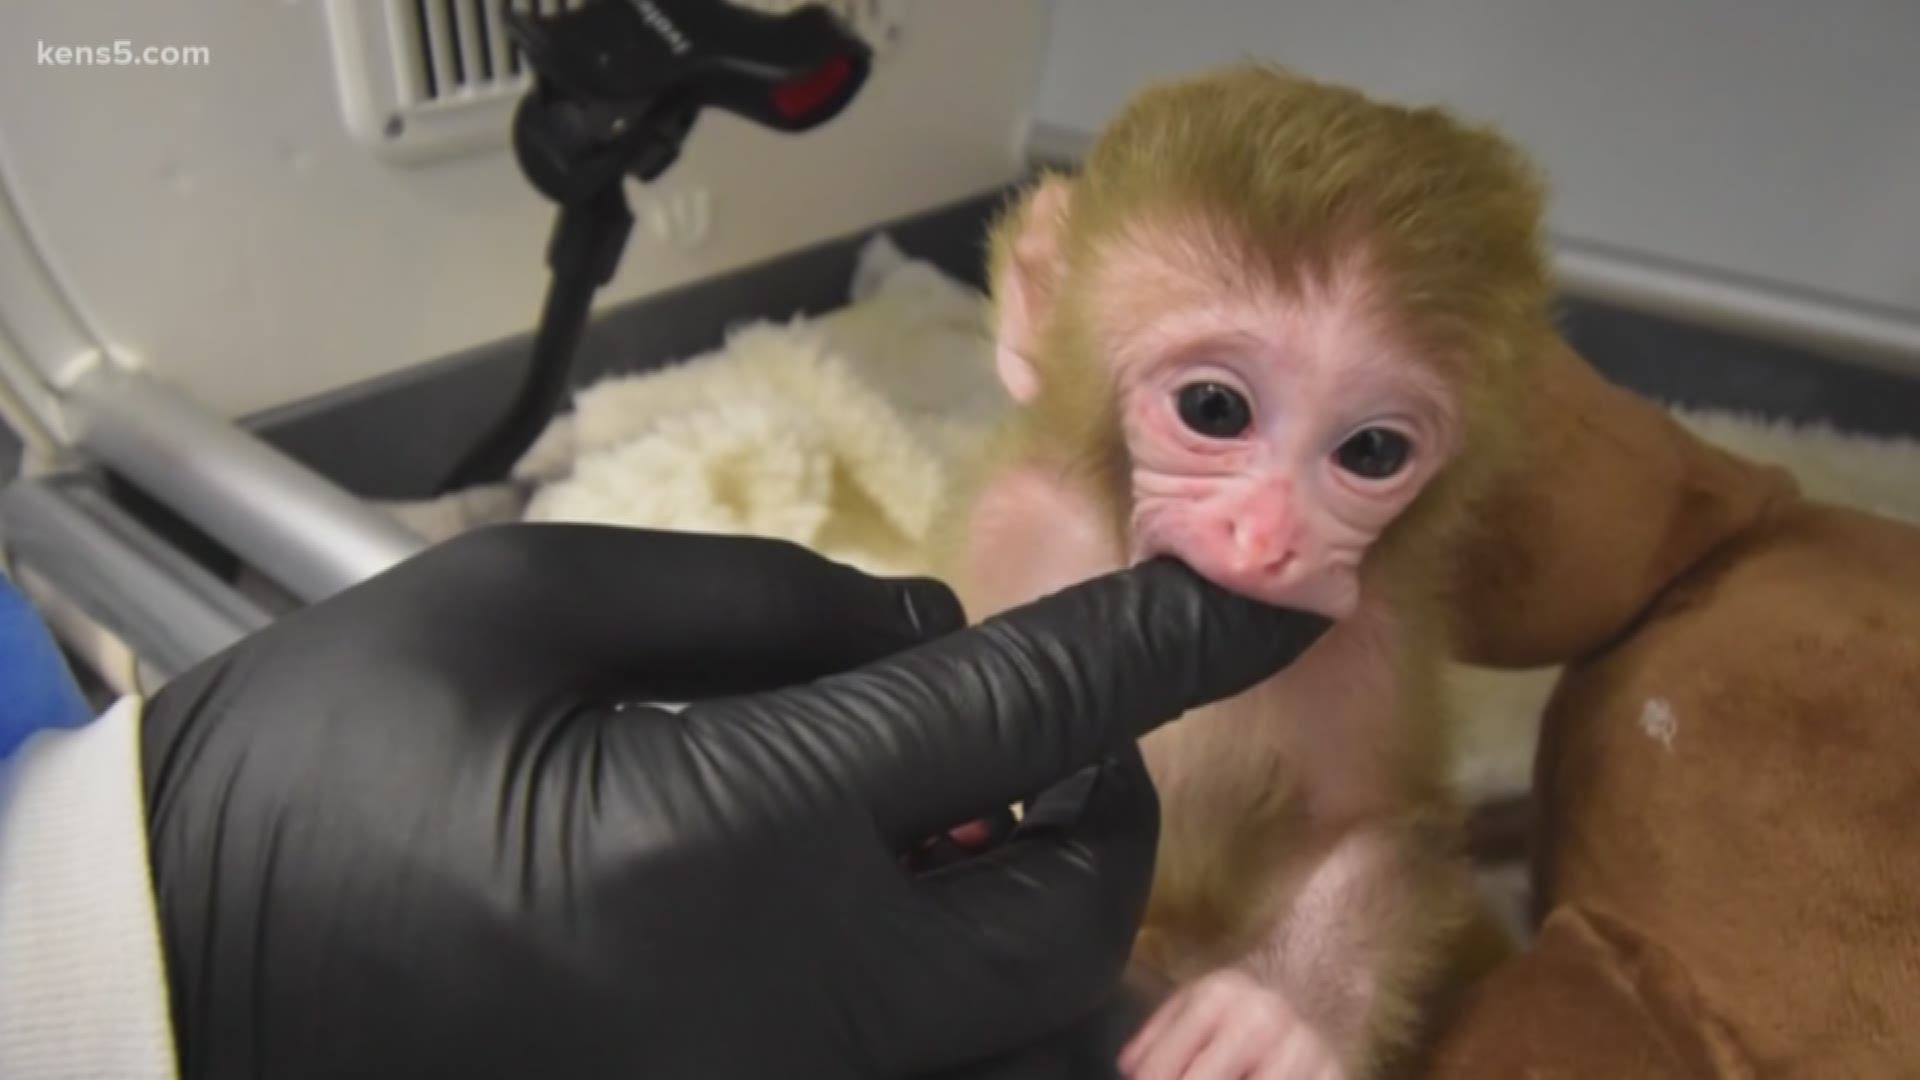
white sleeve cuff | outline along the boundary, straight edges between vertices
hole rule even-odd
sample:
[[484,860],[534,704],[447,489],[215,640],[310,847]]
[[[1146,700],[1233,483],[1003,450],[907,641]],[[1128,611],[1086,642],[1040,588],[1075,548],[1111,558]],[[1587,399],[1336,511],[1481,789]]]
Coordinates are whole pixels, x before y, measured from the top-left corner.
[[95,721],[77,729],[40,731],[0,765],[0,1076],[13,1080],[174,1080],[176,1069],[167,988],[148,859],[139,751],[140,701],[125,697]]

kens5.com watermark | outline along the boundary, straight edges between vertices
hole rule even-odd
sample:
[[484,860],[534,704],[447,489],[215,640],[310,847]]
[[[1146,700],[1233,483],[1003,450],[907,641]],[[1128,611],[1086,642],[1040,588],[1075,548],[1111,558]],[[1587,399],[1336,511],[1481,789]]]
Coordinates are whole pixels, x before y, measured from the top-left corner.
[[46,66],[81,67],[104,66],[151,66],[160,67],[207,66],[211,64],[211,49],[207,46],[187,46],[137,45],[131,41],[117,40],[108,44],[96,45],[56,45],[43,41],[37,42],[36,63]]

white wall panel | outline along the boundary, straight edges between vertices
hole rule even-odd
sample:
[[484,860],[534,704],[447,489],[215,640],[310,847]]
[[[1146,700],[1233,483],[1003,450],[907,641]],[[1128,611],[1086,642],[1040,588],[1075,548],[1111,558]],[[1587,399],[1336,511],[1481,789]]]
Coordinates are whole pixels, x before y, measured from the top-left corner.
[[1038,123],[1081,134],[1097,129],[1132,91],[1148,80],[1252,56],[1405,101],[1445,103],[1501,126],[1536,154],[1556,185],[1550,224],[1568,251],[1568,265],[1602,292],[1609,281],[1669,294],[1674,300],[1827,328],[1920,356],[1920,4],[1912,0],[1617,0],[1581,3],[1523,0],[1057,0],[1036,117]]

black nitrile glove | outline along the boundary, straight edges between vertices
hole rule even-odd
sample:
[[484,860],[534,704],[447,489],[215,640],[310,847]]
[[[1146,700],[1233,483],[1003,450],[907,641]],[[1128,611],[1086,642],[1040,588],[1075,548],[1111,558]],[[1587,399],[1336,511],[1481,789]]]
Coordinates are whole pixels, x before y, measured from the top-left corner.
[[[1114,986],[1145,898],[1158,809],[1130,740],[1191,706],[1232,694],[1282,667],[1315,639],[1325,623],[1240,601],[1169,562],[1102,579],[966,631],[952,595],[933,582],[875,580],[785,543],[565,525],[514,525],[470,534],[278,623],[162,689],[145,712],[143,746],[152,858],[184,1077],[722,1078],[891,1076],[944,1067],[1022,1045],[1088,1013]],[[923,838],[1049,787],[1017,834],[981,856],[917,876],[900,859]],[[678,713],[643,704],[702,700]]]

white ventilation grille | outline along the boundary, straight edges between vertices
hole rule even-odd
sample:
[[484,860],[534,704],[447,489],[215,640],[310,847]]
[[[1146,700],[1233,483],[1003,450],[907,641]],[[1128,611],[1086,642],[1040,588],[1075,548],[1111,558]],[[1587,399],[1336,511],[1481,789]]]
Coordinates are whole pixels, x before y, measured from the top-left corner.
[[[325,0],[341,105],[349,132],[375,152],[395,162],[417,162],[508,146],[512,112],[530,77],[507,35],[502,12],[508,8],[548,15],[579,8],[590,0]],[[728,0],[744,7],[780,14],[810,2],[821,3],[847,21],[883,57],[900,36],[908,0]]]
[[509,7],[545,15],[579,8],[586,0],[389,0],[391,14],[397,17],[397,30],[405,45],[401,67],[409,103],[418,104],[476,93],[487,94],[508,83],[516,93],[522,86],[522,59],[508,38],[501,12]]
[[510,41],[501,13],[509,7],[548,15],[581,6],[586,0],[328,0],[327,9],[339,93],[347,127],[361,141],[391,161],[414,162],[506,146],[512,108],[530,81],[521,57]]

